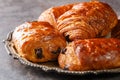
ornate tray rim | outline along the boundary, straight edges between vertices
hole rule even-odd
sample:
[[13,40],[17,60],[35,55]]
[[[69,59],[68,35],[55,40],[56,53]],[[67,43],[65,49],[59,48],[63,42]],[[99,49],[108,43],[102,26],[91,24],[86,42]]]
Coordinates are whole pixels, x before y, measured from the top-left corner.
[[[9,55],[10,55],[15,59],[19,60],[22,64],[33,67],[39,68],[46,72],[50,71],[54,71],[60,73],[70,74],[75,75],[80,75],[95,74],[110,73],[120,73],[120,68],[111,69],[101,70],[96,70],[82,71],[74,71],[64,70],[59,67],[60,66],[56,67],[55,66],[51,67],[46,65],[44,65],[41,63],[42,64],[34,63],[33,63],[18,55],[13,47],[14,44],[12,42],[12,35],[13,31],[12,31],[8,33],[7,38],[3,41],[5,45],[5,47]],[[49,63],[48,61],[47,63]]]

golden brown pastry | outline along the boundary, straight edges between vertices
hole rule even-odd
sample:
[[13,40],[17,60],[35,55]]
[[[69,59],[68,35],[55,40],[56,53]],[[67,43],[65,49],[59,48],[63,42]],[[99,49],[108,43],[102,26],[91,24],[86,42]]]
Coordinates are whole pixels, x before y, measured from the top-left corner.
[[60,6],[53,7],[46,10],[40,15],[38,21],[44,21],[48,22],[55,27],[57,26],[57,21],[58,17],[64,13],[65,12],[69,10],[74,6],[72,5],[78,4],[76,3],[72,4],[68,4]]
[[49,23],[45,22],[37,22],[33,21],[35,22],[27,22],[17,27],[16,28],[13,33],[12,39],[18,52],[20,55],[21,56],[33,62],[43,62],[56,60],[60,52],[60,50],[66,46],[66,42],[64,38],[59,32],[59,31],[54,28]]
[[111,32],[111,37],[120,39],[120,20],[118,20],[118,25],[117,23],[116,27],[113,28]]
[[71,9],[67,11],[58,18],[57,23],[58,23],[57,27],[60,32],[66,37],[69,42],[69,40],[71,41],[77,39],[83,39],[99,37],[103,37],[107,35],[111,30],[112,28],[116,26],[118,20],[117,17],[116,13],[115,13],[111,7],[107,4],[102,2],[96,1],[92,1],[90,2],[86,2],[80,3],[76,5],[73,6],[72,9]]
[[77,40],[72,42],[68,44],[66,48],[62,50],[62,51],[59,56],[58,60],[59,64],[62,69],[73,70],[96,70],[115,68],[120,67],[120,41],[119,39],[109,38],[110,39],[100,38],[99,39],[95,38],[97,39],[93,39]]

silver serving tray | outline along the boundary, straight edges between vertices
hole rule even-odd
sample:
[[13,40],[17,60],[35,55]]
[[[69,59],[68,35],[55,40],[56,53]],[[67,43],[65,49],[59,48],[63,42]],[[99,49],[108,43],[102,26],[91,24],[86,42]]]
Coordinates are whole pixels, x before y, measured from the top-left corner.
[[11,55],[14,59],[18,59],[22,64],[33,67],[42,69],[42,70],[47,72],[51,71],[49,72],[54,71],[58,73],[62,73],[76,75],[80,75],[95,74],[110,73],[120,73],[120,68],[113,69],[101,70],[96,70],[82,71],[74,71],[64,70],[60,68],[56,60],[56,63],[55,61],[53,62],[39,63],[35,63],[31,62],[20,56],[18,54],[16,51],[16,50],[12,41],[12,33],[14,32],[9,32],[11,33],[8,33],[6,40],[4,40],[5,47],[9,55]]

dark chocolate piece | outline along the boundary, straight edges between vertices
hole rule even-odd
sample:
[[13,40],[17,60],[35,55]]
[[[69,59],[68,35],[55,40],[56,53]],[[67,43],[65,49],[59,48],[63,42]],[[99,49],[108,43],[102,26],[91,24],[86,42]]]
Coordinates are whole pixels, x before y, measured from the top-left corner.
[[60,53],[61,49],[59,46],[58,49],[54,51],[51,51],[51,53],[55,54]]
[[71,42],[70,38],[69,40],[69,35],[65,36],[65,38],[67,42]]
[[43,53],[42,48],[37,48],[39,49],[35,49],[35,53],[37,58],[41,59],[43,56],[42,51]]

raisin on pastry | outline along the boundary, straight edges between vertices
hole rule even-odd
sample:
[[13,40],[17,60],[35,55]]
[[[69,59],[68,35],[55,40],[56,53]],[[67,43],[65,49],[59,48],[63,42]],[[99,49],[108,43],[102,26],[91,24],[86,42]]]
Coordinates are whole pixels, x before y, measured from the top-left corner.
[[57,30],[47,22],[40,22],[34,21],[32,22],[27,22],[17,27],[16,28],[13,33],[12,39],[16,49],[20,56],[21,56],[33,62],[43,62],[57,60],[57,58],[60,52],[60,50],[66,46],[66,42],[64,38],[59,32],[58,30]]

